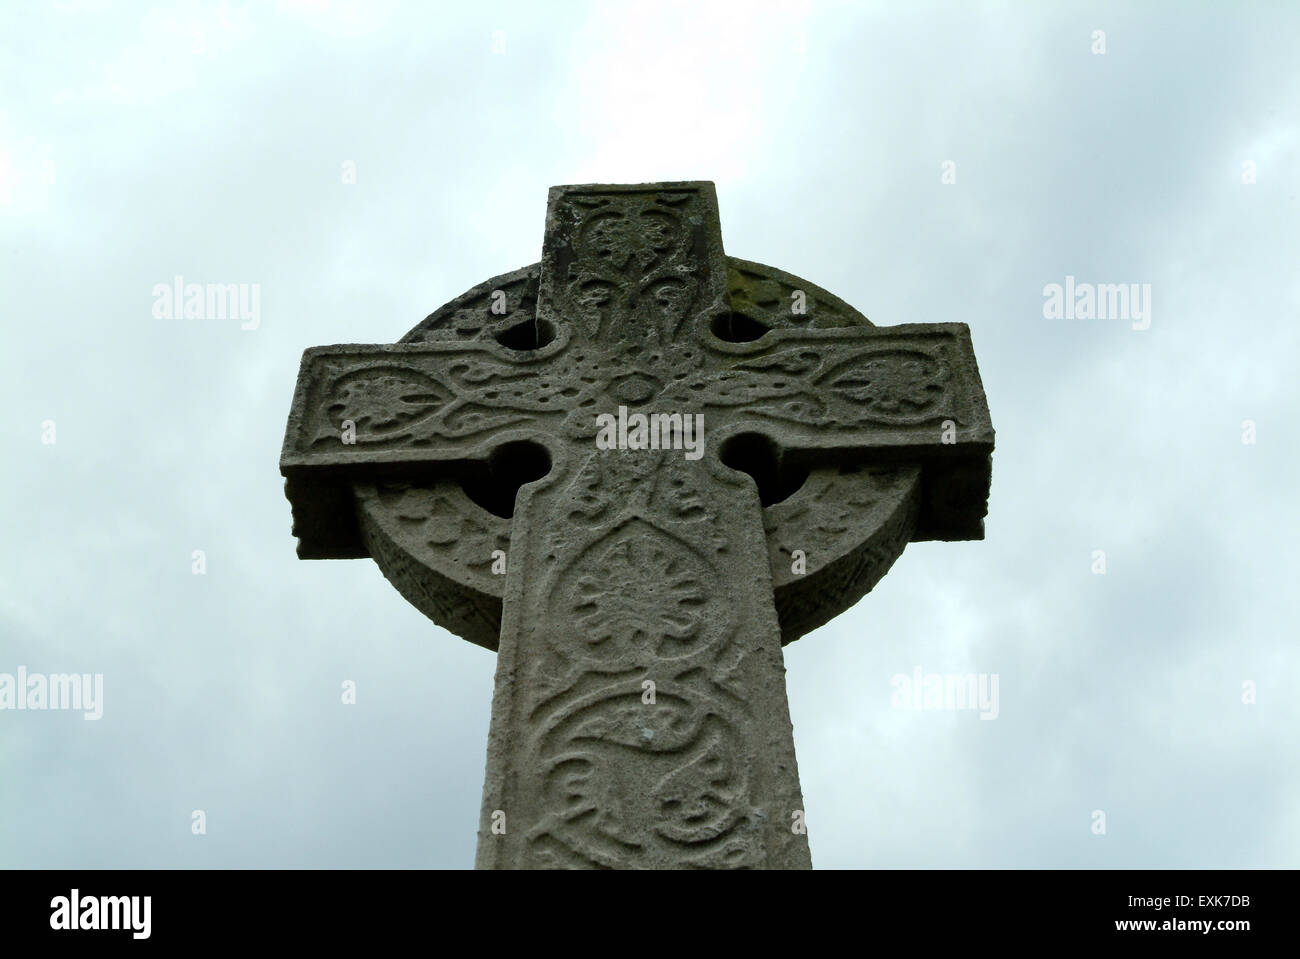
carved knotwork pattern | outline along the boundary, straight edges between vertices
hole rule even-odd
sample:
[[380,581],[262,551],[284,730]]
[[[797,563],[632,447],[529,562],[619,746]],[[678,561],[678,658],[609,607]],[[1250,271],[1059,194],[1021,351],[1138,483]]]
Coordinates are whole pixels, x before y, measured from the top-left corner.
[[[744,738],[746,704],[736,679],[745,657],[721,566],[735,550],[701,488],[691,490],[696,471],[681,468],[671,454],[651,455],[634,485],[625,470],[633,458],[592,455],[558,495],[561,504],[598,501],[603,523],[559,528],[544,537],[546,553],[568,557],[553,568],[543,592],[551,598],[543,649],[535,650],[519,692],[528,706],[528,769],[537,770],[546,812],[526,837],[533,866],[669,865],[706,868],[757,866],[763,860]],[[643,682],[655,682],[654,704],[645,703]],[[602,494],[636,490],[616,503]]]

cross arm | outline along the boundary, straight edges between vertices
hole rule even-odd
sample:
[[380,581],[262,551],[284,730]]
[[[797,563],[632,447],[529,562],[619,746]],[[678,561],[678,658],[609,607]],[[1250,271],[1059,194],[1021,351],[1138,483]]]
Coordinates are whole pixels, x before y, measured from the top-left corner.
[[727,433],[760,432],[776,438],[784,463],[812,466],[863,461],[922,465],[923,471],[922,507],[917,539],[982,539],[990,479],[994,433],[967,325],[958,323],[901,325],[896,327],[793,331],[775,330],[752,344],[724,344],[727,359],[695,394],[718,417]]
[[351,484],[360,481],[416,478],[433,473],[454,473],[466,463],[485,460],[490,448],[515,433],[562,414],[573,402],[560,379],[551,389],[539,385],[534,367],[541,351],[514,352],[492,343],[434,343],[385,345],[344,345],[312,348],[304,351],[279,464],[294,517],[294,534],[299,537],[298,555],[302,558],[358,558],[366,555],[354,523]]

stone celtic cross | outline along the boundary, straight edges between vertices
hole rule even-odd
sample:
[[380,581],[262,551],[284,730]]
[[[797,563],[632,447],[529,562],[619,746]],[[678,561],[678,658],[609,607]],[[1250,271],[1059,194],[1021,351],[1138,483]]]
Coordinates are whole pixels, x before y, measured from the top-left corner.
[[[301,559],[372,557],[401,594],[439,625],[498,654],[477,860],[479,867],[809,867],[810,860],[785,687],[782,646],[831,619],[870,590],[911,540],[982,539],[994,436],[966,325],[952,322],[878,328],[835,296],[788,273],[724,255],[713,183],[552,187],[540,263],[486,281],[433,313],[396,344],[317,346],[304,352],[281,459]],[[702,455],[682,449],[681,422],[703,424]],[[616,449],[596,440],[616,416],[620,427]]]

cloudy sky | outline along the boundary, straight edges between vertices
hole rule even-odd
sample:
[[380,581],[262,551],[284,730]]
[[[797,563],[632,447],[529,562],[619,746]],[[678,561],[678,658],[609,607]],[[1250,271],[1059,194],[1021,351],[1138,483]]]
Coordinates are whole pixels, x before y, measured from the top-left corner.
[[[300,354],[308,345],[394,341],[434,308],[480,281],[539,259],[547,186],[563,183],[716,180],[727,252],[783,268],[831,290],[879,323],[968,322],[998,436],[985,542],[914,544],[861,604],[786,650],[789,694],[814,863],[821,867],[901,865],[1143,867],[1300,865],[1296,447],[1300,304],[1299,15],[1285,4],[998,4],[958,12],[952,4],[577,4],[191,3],[151,8],[72,1],[0,10],[0,284],[3,291],[0,672],[103,674],[103,719],[66,711],[0,711],[0,867],[472,866],[495,658],[424,620],[367,561],[298,562],[277,461]],[[999,714],[895,708],[892,677],[915,672],[998,675]],[[188,282],[258,284],[260,321],[156,318],[153,288],[180,275]],[[1044,286],[1085,282],[1150,284],[1149,320],[1046,318]],[[356,682],[357,704],[341,704],[342,681]]]

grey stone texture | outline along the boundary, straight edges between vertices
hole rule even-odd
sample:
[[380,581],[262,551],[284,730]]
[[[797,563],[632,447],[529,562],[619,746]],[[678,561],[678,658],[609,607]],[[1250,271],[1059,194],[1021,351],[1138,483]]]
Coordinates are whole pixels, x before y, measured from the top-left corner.
[[[540,263],[483,282],[430,315],[396,344],[316,347],[304,353],[281,458],[301,558],[373,558],[400,593],[437,624],[499,654],[477,858],[479,868],[807,868],[810,864],[780,648],[851,606],[876,584],[910,541],[982,539],[994,437],[967,327],[956,322],[879,328],[832,294],[785,272],[724,255],[712,182],[552,187]],[[703,415],[703,457],[692,460],[680,449],[599,448],[600,416],[617,414]]]

